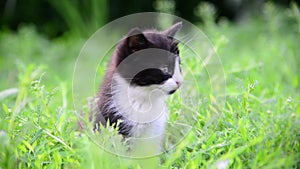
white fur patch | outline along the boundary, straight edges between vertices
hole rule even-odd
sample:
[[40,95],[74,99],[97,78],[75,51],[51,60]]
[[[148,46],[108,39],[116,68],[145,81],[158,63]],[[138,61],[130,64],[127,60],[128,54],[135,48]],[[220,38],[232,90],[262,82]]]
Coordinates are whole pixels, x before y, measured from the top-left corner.
[[165,103],[166,94],[160,90],[158,86],[154,85],[147,87],[134,87],[129,85],[117,72],[114,76],[115,83],[113,98],[113,103],[118,110],[118,112],[122,114],[122,116],[128,119],[133,127],[130,134],[131,134],[132,138],[130,138],[131,142],[136,146],[145,146],[145,144],[151,146],[148,144],[150,141],[152,149],[154,150],[151,155],[160,153],[162,152],[162,148],[164,136],[165,128],[168,118],[168,111],[167,107]]
[[176,60],[174,68],[174,73],[172,77],[173,79],[181,84],[183,83],[183,77],[181,73],[180,67],[179,58],[176,58]]
[[177,90],[183,82],[183,78],[180,70],[179,58],[176,58],[173,74],[172,78],[168,79],[164,84],[160,86],[161,89],[167,93],[168,93],[173,90]]
[[[137,125],[147,125],[156,123],[160,123],[161,119],[166,119],[167,111],[168,111],[167,107],[165,103],[166,94],[159,89],[158,85],[154,85],[146,87],[130,86],[127,81],[124,80],[121,76],[116,73],[114,76],[115,83],[113,91],[114,91],[113,98],[114,104],[122,115],[133,123]],[[136,135],[141,135],[139,134],[133,134]]]

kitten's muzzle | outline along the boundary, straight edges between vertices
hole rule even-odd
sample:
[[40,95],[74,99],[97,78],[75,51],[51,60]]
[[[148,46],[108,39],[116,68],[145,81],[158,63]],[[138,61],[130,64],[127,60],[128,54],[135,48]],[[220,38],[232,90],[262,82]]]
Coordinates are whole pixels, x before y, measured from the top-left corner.
[[179,89],[182,84],[182,82],[176,81],[175,81],[177,85],[177,88],[173,90],[169,91],[168,94],[170,95],[176,92],[177,89]]
[[179,88],[182,84],[182,82],[176,81],[176,83],[178,87]]

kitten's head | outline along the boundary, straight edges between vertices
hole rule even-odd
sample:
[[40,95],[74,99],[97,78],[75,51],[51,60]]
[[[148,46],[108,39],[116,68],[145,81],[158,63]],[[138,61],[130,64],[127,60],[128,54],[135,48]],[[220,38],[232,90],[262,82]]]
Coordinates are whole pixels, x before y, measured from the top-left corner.
[[168,29],[162,32],[154,31],[142,31],[137,28],[132,29],[128,34],[128,35],[121,43],[118,49],[118,53],[117,57],[116,64],[118,68],[117,72],[121,75],[121,77],[127,81],[131,87],[138,87],[146,89],[148,88],[152,90],[157,88],[165,94],[172,94],[179,88],[183,81],[183,78],[181,74],[180,61],[178,46],[177,47],[178,43],[173,37],[176,33],[182,26],[181,21]]

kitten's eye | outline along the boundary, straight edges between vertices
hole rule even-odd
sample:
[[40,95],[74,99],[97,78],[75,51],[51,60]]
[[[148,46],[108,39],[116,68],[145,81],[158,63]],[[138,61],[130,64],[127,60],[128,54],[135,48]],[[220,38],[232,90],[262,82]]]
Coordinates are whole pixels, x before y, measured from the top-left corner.
[[168,67],[167,66],[163,66],[162,68],[161,66],[161,69],[164,73],[168,73]]

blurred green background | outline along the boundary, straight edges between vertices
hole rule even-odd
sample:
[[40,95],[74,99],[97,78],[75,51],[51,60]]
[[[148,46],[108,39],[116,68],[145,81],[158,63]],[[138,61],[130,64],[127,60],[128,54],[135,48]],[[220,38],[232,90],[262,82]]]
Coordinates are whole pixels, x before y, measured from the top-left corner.
[[[281,0],[223,0],[192,1],[182,0],[98,0],[0,0],[0,7],[0,168],[141,168],[219,168],[225,165],[229,168],[300,168],[300,22],[299,1]],[[148,12],[150,11],[164,12],[177,15],[186,19],[201,29],[211,41],[222,61],[226,79],[226,102],[224,108],[215,120],[216,111],[210,103],[214,99],[207,88],[209,81],[204,81],[207,76],[205,69],[194,56],[187,59],[182,50],[183,70],[187,67],[199,78],[199,82],[203,83],[197,90],[201,95],[198,115],[191,131],[183,142],[158,158],[141,160],[126,159],[107,153],[93,143],[83,130],[84,126],[78,119],[73,107],[72,96],[72,79],[74,65],[80,50],[87,40],[98,28],[119,17],[137,12]],[[176,119],[180,104],[170,98],[171,119]],[[99,67],[99,77],[104,74],[105,67]]]
[[[54,0],[30,0],[26,1],[16,0],[2,0],[0,5],[1,17],[0,16],[1,29],[7,29],[18,30],[19,26],[31,24],[35,25],[38,31],[45,34],[51,38],[59,36],[68,31],[73,31],[77,33],[89,35],[106,23],[126,15],[139,12],[164,12],[173,14],[183,18],[193,23],[203,23],[203,17],[199,8],[200,4],[209,3],[214,7],[215,11],[214,20],[217,22],[225,18],[233,22],[239,22],[250,17],[256,17],[262,15],[263,11],[263,5],[266,3],[271,2],[281,7],[285,8],[289,7],[292,2],[291,0],[228,0],[221,1],[217,0],[192,0],[188,1],[180,0],[147,0],[143,1],[137,0],[130,0],[126,1],[118,0],[89,0],[85,1],[79,0],[68,0],[64,1]],[[293,2],[300,4],[298,0]]]

